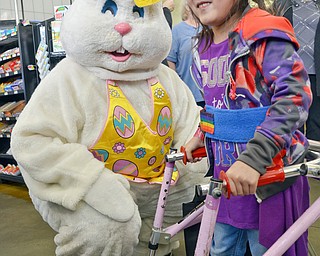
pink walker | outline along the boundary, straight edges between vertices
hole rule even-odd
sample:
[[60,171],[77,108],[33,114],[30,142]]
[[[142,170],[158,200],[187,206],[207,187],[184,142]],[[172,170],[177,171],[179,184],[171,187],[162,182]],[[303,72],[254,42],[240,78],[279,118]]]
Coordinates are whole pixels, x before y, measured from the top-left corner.
[[[230,196],[230,189],[227,178],[224,172],[221,172],[219,179],[211,178],[209,184],[195,186],[197,194],[206,196],[205,201],[196,208],[180,221],[166,228],[162,228],[166,203],[169,191],[175,161],[182,160],[186,164],[187,159],[183,148],[181,148],[181,152],[173,151],[166,156],[166,167],[164,173],[164,179],[162,183],[156,212],[151,235],[149,242],[150,256],[155,256],[159,244],[168,244],[171,238],[184,229],[201,222],[194,256],[208,256],[209,254],[221,196],[225,193],[229,199]],[[313,141],[309,140],[310,146],[309,153],[312,157],[312,160],[304,163],[285,167],[277,166],[273,167],[260,177],[258,186],[265,185],[274,182],[284,181],[288,177],[298,176],[302,175],[320,179],[320,142]],[[284,254],[287,249],[320,217],[320,196],[295,223],[290,227],[263,256],[278,256]],[[193,151],[193,157],[205,157],[206,153],[204,147]]]

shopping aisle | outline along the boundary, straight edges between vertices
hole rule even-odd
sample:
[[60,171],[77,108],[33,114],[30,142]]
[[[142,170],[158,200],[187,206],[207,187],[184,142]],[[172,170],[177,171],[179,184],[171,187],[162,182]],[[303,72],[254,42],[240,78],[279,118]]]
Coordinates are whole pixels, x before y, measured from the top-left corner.
[[14,184],[0,184],[0,256],[47,256],[54,255],[55,246],[53,240],[55,233],[42,219],[40,215],[35,210],[28,195],[28,192],[25,186]]
[[[16,184],[0,184],[0,256],[54,256],[55,246],[53,240],[55,233],[41,218],[34,208],[28,195],[27,189],[25,186]],[[320,256],[320,245],[319,241],[320,233],[320,219],[309,229],[310,252],[309,256]],[[311,188],[311,198],[313,201],[320,196],[320,181],[310,179]],[[184,256],[184,248],[182,247],[175,252],[174,256]]]
[[[53,239],[56,233],[44,222],[39,214],[34,208],[29,197],[27,188],[23,185],[12,183],[0,184],[0,256],[54,256],[55,246]],[[175,256],[184,256],[184,248],[180,248],[175,252]],[[182,246],[184,246],[183,241],[181,242]]]

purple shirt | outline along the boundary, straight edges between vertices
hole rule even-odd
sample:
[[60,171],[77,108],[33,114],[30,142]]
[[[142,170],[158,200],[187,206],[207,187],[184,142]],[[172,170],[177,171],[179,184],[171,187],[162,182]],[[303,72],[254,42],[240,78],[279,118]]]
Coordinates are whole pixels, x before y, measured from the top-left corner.
[[226,85],[227,85],[228,79],[226,75],[230,59],[230,56],[228,48],[228,39],[218,44],[211,44],[209,48],[202,54],[202,50],[204,47],[204,43],[201,43],[199,47],[200,51],[200,58],[201,70],[202,82],[204,93],[205,103],[219,109],[226,108],[224,101]]
[[[228,39],[218,44],[211,44],[207,51],[202,52],[204,45],[202,42],[199,47],[201,68],[202,81],[204,92],[204,96],[206,104],[221,109],[226,109],[227,107],[224,100],[226,88],[229,81],[226,75],[230,59],[228,44]],[[258,229],[259,225],[259,205],[254,195],[248,196],[232,196],[229,200],[224,197],[221,198],[220,207],[217,219],[218,222],[226,223],[241,229]],[[217,179],[221,171],[227,171],[231,165],[238,159],[237,147],[243,151],[246,145],[212,140],[212,148],[215,159],[214,166],[214,175]]]

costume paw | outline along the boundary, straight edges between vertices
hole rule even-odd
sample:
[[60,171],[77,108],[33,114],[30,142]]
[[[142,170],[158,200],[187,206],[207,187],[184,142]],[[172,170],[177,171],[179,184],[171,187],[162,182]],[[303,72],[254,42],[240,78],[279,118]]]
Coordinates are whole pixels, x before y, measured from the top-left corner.
[[135,204],[131,195],[129,191],[130,186],[128,181],[122,176],[118,174],[115,174],[107,170],[102,173],[98,179],[93,185],[84,198],[85,202],[104,215],[106,215],[112,219],[116,221],[125,222],[131,219],[134,213]]
[[139,243],[138,236],[140,231],[141,225],[140,215],[139,215],[137,206],[134,207],[134,213],[132,218],[126,222],[117,222],[104,215],[87,205],[86,206],[85,213],[90,213],[87,219],[83,219],[68,225],[62,226],[59,228],[59,232],[55,237],[55,242],[57,246],[56,251],[56,256],[80,255],[95,256],[99,255],[106,256],[110,256],[133,255],[134,247]]

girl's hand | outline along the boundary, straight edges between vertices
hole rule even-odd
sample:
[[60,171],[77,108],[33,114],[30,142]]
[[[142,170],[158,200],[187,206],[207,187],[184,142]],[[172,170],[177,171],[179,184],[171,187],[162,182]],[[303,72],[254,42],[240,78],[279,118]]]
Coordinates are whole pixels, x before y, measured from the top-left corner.
[[252,194],[255,194],[257,187],[258,181],[260,177],[260,173],[254,169],[250,166],[241,161],[237,161],[227,170],[226,174],[228,177],[230,185],[231,190],[231,194],[234,196],[240,196]]
[[193,137],[185,146],[185,150],[187,157],[188,161],[191,162],[191,163],[200,161],[202,159],[201,157],[193,158],[191,152],[198,148],[203,147],[204,145],[204,143],[202,139],[198,137]]

